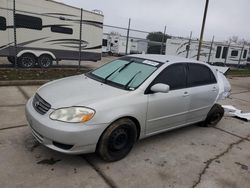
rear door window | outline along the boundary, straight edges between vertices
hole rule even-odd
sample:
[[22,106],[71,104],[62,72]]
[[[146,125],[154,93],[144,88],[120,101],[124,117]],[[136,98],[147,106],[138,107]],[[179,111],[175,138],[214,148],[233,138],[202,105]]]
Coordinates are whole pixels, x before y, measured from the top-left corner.
[[188,70],[187,83],[188,87],[193,87],[205,85],[212,84],[216,83],[216,79],[212,71],[207,66],[203,65],[190,63],[189,65],[188,63]]
[[153,84],[161,83],[166,84],[170,86],[170,90],[174,90],[179,89],[186,88],[186,77],[187,79],[186,72],[186,64],[184,63],[179,63],[177,64],[171,65],[163,70],[154,81]]

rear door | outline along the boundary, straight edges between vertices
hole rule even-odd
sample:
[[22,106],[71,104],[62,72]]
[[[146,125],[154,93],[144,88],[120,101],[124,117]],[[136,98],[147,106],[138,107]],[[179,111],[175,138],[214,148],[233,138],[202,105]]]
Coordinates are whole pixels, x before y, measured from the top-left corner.
[[186,64],[177,63],[179,64],[174,64],[167,67],[162,71],[150,85],[149,88],[157,83],[161,83],[166,84],[170,86],[170,91],[167,93],[152,93],[148,92],[148,104],[147,121],[147,125],[146,130],[147,134],[151,134],[168,129],[174,127],[182,125],[186,123],[186,117],[189,107],[189,95],[186,90],[186,83],[187,79],[186,72]]
[[190,102],[189,111],[187,117],[187,119],[188,123],[192,123],[204,120],[205,119],[207,114],[213,105],[215,101],[218,94],[219,90],[216,79],[213,73],[210,69],[210,68],[205,65],[200,64],[196,63],[189,63],[188,66],[187,80],[188,92],[190,95]]

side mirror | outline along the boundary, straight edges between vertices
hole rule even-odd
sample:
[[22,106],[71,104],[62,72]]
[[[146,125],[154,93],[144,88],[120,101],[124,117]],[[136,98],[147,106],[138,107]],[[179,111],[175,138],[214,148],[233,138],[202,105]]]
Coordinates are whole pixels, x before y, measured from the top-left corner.
[[168,93],[170,89],[169,85],[165,84],[164,84],[158,83],[160,84],[156,84],[151,87],[150,90],[155,93]]

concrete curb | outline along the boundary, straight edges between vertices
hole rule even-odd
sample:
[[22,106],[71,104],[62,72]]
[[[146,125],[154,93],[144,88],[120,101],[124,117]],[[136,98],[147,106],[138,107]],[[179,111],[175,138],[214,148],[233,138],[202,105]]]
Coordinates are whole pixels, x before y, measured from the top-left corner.
[[9,81],[0,81],[0,86],[18,86],[33,85],[42,85],[50,81],[51,80],[13,80]]

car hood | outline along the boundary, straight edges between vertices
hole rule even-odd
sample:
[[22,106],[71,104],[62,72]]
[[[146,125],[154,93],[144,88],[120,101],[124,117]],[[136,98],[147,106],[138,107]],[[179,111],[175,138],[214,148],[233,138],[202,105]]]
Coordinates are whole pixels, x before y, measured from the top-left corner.
[[123,94],[128,93],[128,91],[113,87],[94,80],[83,75],[78,75],[50,82],[38,89],[37,93],[46,101],[51,104],[51,107],[55,109],[64,107],[77,106],[88,106],[99,101],[104,100],[118,96]]

